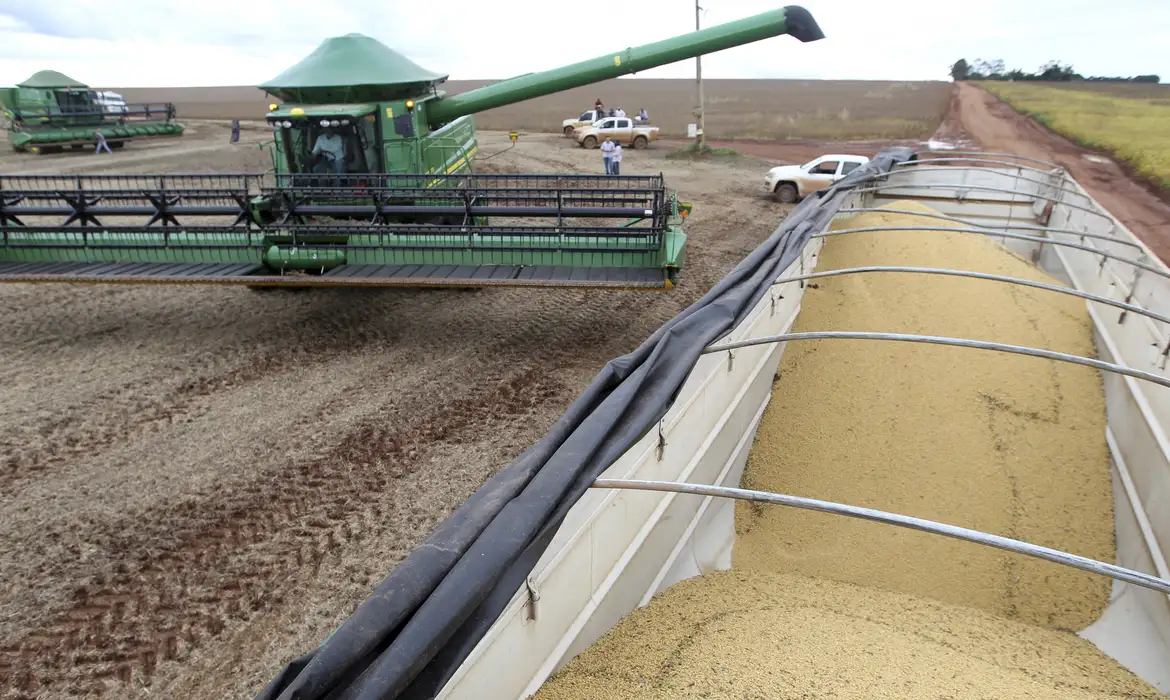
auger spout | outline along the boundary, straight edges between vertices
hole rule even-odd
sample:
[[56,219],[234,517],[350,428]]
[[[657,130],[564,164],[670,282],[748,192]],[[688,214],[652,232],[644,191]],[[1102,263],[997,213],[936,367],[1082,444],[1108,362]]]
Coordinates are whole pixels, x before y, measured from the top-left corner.
[[638,47],[630,48],[548,71],[527,74],[492,84],[454,96],[431,101],[427,106],[427,120],[433,128],[462,116],[586,85],[777,36],[788,34],[804,43],[824,39],[824,34],[809,12],[802,7],[793,5]]

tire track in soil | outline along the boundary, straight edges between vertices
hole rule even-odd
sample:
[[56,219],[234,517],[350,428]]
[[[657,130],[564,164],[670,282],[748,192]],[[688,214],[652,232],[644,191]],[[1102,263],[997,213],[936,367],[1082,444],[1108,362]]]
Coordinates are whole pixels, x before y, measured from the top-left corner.
[[[258,526],[238,513],[264,514],[269,491],[252,489],[257,500],[232,508],[228,519],[194,526],[184,537],[185,556],[173,556],[165,549],[157,556],[129,561],[121,552],[148,551],[175,528],[161,521],[171,518],[196,518],[205,513],[205,504],[181,504],[182,511],[157,518],[142,514],[137,531],[118,523],[109,524],[116,537],[123,531],[131,533],[103,547],[103,554],[117,562],[113,578],[96,578],[97,593],[81,586],[72,607],[32,637],[34,644],[21,643],[9,648],[24,664],[32,657],[48,657],[50,665],[59,667],[46,676],[62,675],[61,665],[92,669],[90,680],[126,680],[136,671],[147,676],[160,659],[176,658],[174,648],[192,649],[222,631],[225,621],[258,610],[252,597],[241,601],[242,591],[266,591],[263,582],[279,582],[304,565],[318,565],[335,540],[330,537],[326,547],[293,550],[297,566],[278,570],[264,564],[256,569],[241,568],[237,561],[249,558],[249,549],[261,548],[289,526],[300,534],[322,527],[319,519],[307,519],[294,510],[286,519],[264,517]],[[596,322],[603,307],[610,307],[614,297],[576,292],[551,292],[551,303],[542,303],[534,315],[522,307],[533,298],[511,292],[519,303],[505,305],[516,309],[523,321],[501,330],[494,341],[481,345],[486,357],[524,356],[529,360],[518,376],[522,383],[551,374],[548,370],[598,343],[611,345],[623,336],[605,334],[605,325]],[[396,462],[404,455],[416,464],[424,455],[422,444],[435,444],[466,426],[461,424],[419,429],[420,439],[406,450],[401,442],[375,423],[367,422],[353,432],[328,460],[368,468],[374,455],[386,453]],[[122,628],[137,618],[151,619],[155,612],[172,619],[184,608],[174,596],[125,593],[130,590],[151,591],[167,589],[167,580],[186,568],[217,571],[216,584],[182,583],[183,592],[204,591],[193,599],[197,609],[178,628],[153,626],[156,632],[143,634],[128,633]],[[494,417],[511,414],[498,405],[516,395],[517,378],[485,399],[455,402],[454,407],[436,408],[439,413],[451,411],[466,418],[465,406],[480,416],[489,407]],[[332,501],[361,501],[362,495],[373,498],[386,487],[382,480],[357,479],[346,494]],[[316,494],[322,480],[308,477],[304,493],[293,496],[286,491],[277,499],[283,504]],[[525,403],[525,407],[568,395],[573,389],[557,385]],[[71,663],[47,651],[57,646],[106,649],[73,653]],[[532,362],[530,348],[552,343],[552,352]],[[227,600],[227,610],[219,615],[204,610],[208,601],[219,605]],[[268,586],[266,596],[270,604],[279,604],[282,598]],[[636,304],[643,295],[625,292],[627,304]],[[285,549],[263,558],[289,559],[289,551]],[[616,353],[595,351],[599,365]],[[17,680],[23,684],[42,682],[26,675]],[[342,543],[351,539],[343,534],[334,539]],[[153,639],[162,639],[156,650]]]
[[[0,492],[10,493],[22,482],[78,457],[89,457],[140,435],[152,425],[168,423],[194,406],[199,399],[258,380],[273,373],[297,368],[306,369],[334,361],[338,349],[348,347],[337,339],[355,332],[346,322],[346,314],[334,315],[321,310],[306,317],[282,313],[275,325],[249,329],[251,338],[242,338],[212,354],[195,350],[194,357],[174,357],[153,375],[141,375],[48,417],[44,421],[0,438],[0,454],[7,456],[0,464]],[[273,342],[307,323],[317,330],[312,345]],[[30,450],[27,442],[30,433],[39,436],[41,443]],[[185,376],[175,377],[173,366],[182,366]]]
[[[72,407],[63,415],[52,418],[34,429],[46,445],[27,452],[24,435],[0,438],[0,452],[8,456],[0,466],[0,491],[12,494],[23,482],[80,457],[91,457],[105,450],[133,439],[158,424],[172,424],[176,416],[187,413],[202,398],[259,380],[275,372],[333,361],[335,357],[298,352],[295,357],[286,352],[254,357],[242,366],[211,375],[198,371],[195,377],[184,379],[176,389],[160,394],[143,394],[142,382],[131,382],[97,396],[85,404]],[[108,413],[102,422],[92,422],[96,415],[88,412],[95,405]],[[210,363],[194,363],[194,370]]]
[[159,660],[178,660],[224,629],[227,620],[239,620],[284,600],[278,583],[304,567],[316,568],[327,555],[345,544],[360,542],[363,533],[351,525],[351,513],[372,507],[375,520],[381,518],[379,497],[416,466],[429,444],[469,437],[486,410],[495,418],[523,416],[534,406],[563,393],[563,387],[535,365],[491,386],[479,387],[450,405],[434,407],[407,425],[388,427],[377,421],[363,421],[324,457],[291,466],[290,473],[259,479],[244,491],[226,495],[211,513],[200,503],[179,504],[178,509],[141,518],[138,528],[115,528],[107,553],[114,559],[113,573],[77,587],[70,607],[18,642],[0,648],[0,681],[33,699],[37,693],[66,686],[70,692],[99,692],[107,680],[148,682]]

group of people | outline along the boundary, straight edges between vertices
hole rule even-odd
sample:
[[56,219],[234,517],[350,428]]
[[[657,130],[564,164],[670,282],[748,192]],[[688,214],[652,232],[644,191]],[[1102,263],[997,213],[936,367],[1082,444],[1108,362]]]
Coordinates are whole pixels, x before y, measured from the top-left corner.
[[620,175],[620,167],[623,151],[621,144],[617,141],[611,140],[609,136],[605,136],[604,140],[600,146],[602,152],[605,170],[605,174],[610,175]]
[[[602,102],[599,97],[595,102],[594,108],[603,116],[612,117],[627,117],[626,113],[621,107],[613,108],[611,107],[607,113]],[[643,107],[634,118],[635,123],[645,123],[649,121],[647,110]]]

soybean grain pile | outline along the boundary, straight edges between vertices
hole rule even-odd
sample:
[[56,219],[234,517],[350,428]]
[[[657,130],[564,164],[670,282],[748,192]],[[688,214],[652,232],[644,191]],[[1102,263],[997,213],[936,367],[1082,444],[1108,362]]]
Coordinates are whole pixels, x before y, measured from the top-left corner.
[[[821,697],[1076,698],[1163,696],[1073,633],[1095,620],[1107,603],[1110,581],[1083,572],[946,538],[819,513],[736,503],[737,536],[733,569],[680,583],[637,611],[546,683],[536,698]],[[829,340],[789,344],[743,478],[743,486],[890,510],[1000,534],[1108,561],[1114,559],[1111,485],[1107,459],[1103,390],[1096,371],[1027,357],[920,344]],[[1082,301],[1064,295],[980,280],[896,273],[872,273],[821,279],[806,291],[795,330],[851,330],[931,334],[1003,342],[1093,356],[1090,322]],[[817,270],[873,265],[948,267],[1047,281],[1052,278],[983,237],[960,233],[909,231],[851,234],[827,239]],[[936,219],[882,212],[837,222],[833,227],[940,226]],[[931,211],[906,201],[890,208]]]

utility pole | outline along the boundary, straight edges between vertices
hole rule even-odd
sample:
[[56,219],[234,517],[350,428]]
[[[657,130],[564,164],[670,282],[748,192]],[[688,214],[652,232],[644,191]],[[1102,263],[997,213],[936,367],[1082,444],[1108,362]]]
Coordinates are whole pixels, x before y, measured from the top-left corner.
[[[705,131],[704,96],[702,79],[701,56],[696,56],[696,99],[697,105],[695,114],[698,118],[698,130],[696,146],[697,152],[701,153],[706,150]],[[699,4],[699,0],[695,0],[696,31],[700,30],[700,14],[701,8]]]

